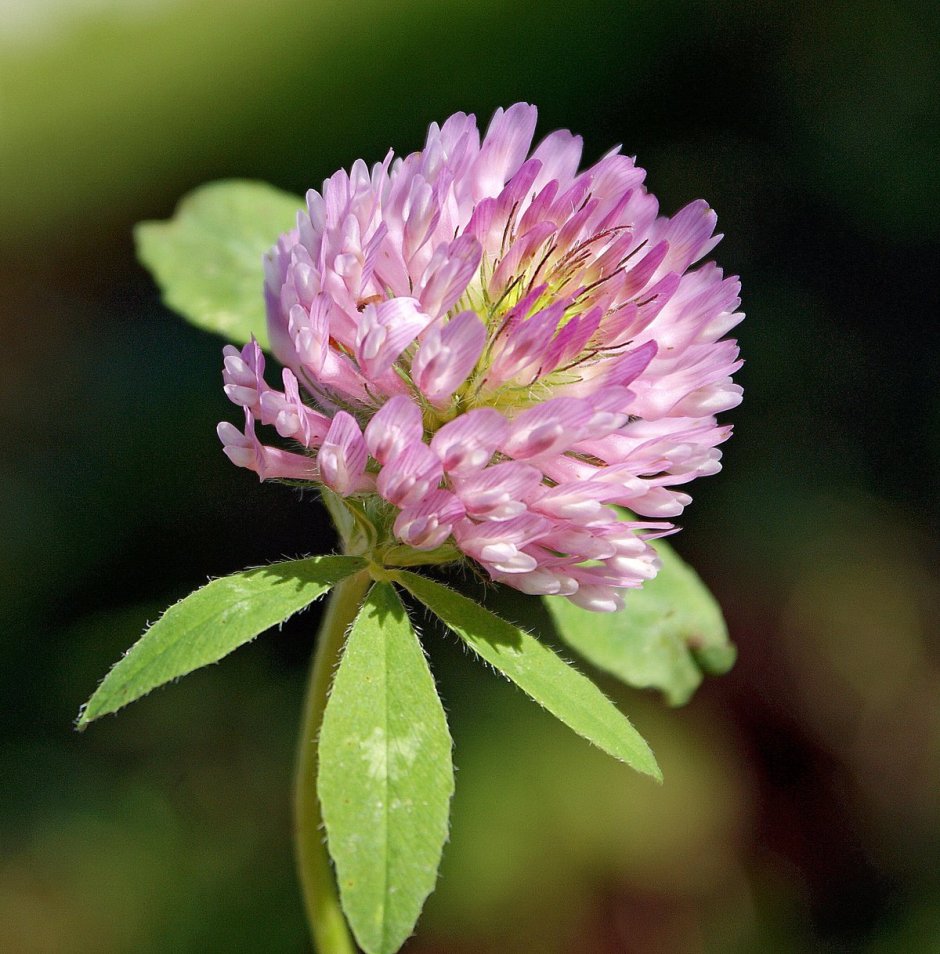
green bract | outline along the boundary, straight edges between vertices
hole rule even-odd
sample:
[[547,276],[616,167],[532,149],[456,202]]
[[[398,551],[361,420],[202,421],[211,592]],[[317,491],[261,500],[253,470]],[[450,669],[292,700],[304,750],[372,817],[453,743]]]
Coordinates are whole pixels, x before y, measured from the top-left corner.
[[78,720],[79,729],[101,716],[117,710],[161,685],[220,659],[267,629],[283,621],[321,596],[335,583],[362,568],[365,562],[358,557],[322,556],[243,571],[212,581],[170,608],[163,615],[110,671],[84,708]]
[[655,759],[646,742],[627,720],[591,681],[571,667],[548,647],[530,634],[512,625],[470,599],[426,578],[407,571],[399,571],[395,576],[409,591],[456,633],[478,654],[569,727],[605,751],[636,769],[659,780],[662,776]]
[[359,945],[369,954],[393,954],[412,931],[426,897],[433,889],[448,828],[449,805],[454,786],[450,736],[441,704],[421,646],[401,602],[389,583],[374,584],[349,634],[323,720],[319,744],[318,791],[343,906]]
[[263,257],[278,235],[292,228],[303,200],[261,182],[232,180],[213,183],[195,190],[181,201],[172,220],[140,223],[135,231],[140,260],[151,270],[163,293],[164,301],[194,325],[220,335],[240,345],[255,337],[263,347],[267,347],[265,311],[263,297]]
[[735,653],[719,606],[693,569],[683,562],[667,544],[659,541],[654,544],[662,564],[658,576],[627,596],[624,609],[618,613],[600,614],[587,612],[562,599],[544,598],[559,636],[589,662],[635,687],[659,689],[671,705],[681,705],[688,701],[702,680],[703,673],[720,674],[728,671],[734,663]]

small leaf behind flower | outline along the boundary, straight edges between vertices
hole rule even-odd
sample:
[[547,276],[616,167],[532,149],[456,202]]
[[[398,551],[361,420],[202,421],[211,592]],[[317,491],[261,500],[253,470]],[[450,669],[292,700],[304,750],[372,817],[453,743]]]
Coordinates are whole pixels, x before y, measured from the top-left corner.
[[646,742],[626,718],[591,680],[574,669],[540,640],[504,620],[477,603],[430,579],[405,571],[396,571],[394,578],[460,637],[478,654],[569,727],[609,754],[638,770],[659,780],[662,776],[654,756]]
[[345,556],[320,556],[243,571],[212,581],[169,608],[110,671],[84,708],[78,720],[79,730],[101,716],[115,711],[165,683],[218,660],[267,629],[302,609],[321,596],[336,583],[363,568],[365,564],[361,558]]
[[303,205],[303,200],[259,181],[228,180],[208,184],[193,191],[180,202],[171,220],[140,223],[135,230],[139,259],[153,274],[162,291],[165,303],[199,328],[217,333],[240,346],[254,335],[264,349],[268,347],[263,289],[263,255],[274,245],[280,234],[294,227],[297,212]]
[[544,598],[559,636],[589,662],[635,687],[659,689],[671,705],[681,705],[688,701],[702,680],[702,673],[721,674],[732,668],[736,654],[718,604],[693,569],[680,559],[666,543],[658,541],[653,544],[663,565],[658,575],[640,589],[625,594],[625,608],[619,612],[606,614],[582,610],[565,599]]
[[378,582],[372,589],[351,630],[326,709],[320,735],[318,787],[331,857],[335,862],[343,909],[359,944],[368,954],[394,954],[411,934],[425,900],[434,886],[448,827],[449,805],[454,786],[450,739],[444,713],[424,653],[401,602],[391,585]]

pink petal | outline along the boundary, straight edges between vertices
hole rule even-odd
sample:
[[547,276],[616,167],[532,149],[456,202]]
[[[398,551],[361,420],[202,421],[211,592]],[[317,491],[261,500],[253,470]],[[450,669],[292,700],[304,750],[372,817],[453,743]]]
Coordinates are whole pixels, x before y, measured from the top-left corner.
[[457,302],[478,270],[482,255],[482,247],[473,235],[463,234],[449,244],[441,244],[435,251],[421,280],[416,287],[415,292],[423,311],[433,318],[443,315]]
[[577,315],[568,320],[551,342],[547,345],[543,365],[543,373],[550,373],[560,366],[564,366],[582,352],[599,327],[603,314],[601,308],[593,308],[588,311]]
[[540,189],[551,180],[557,180],[566,186],[576,173],[580,162],[583,145],[582,137],[572,134],[566,130],[558,130],[548,135],[533,151],[531,158],[541,160],[542,168],[535,184],[536,188]]
[[541,496],[533,505],[533,509],[547,516],[557,519],[571,520],[584,524],[608,510],[602,503],[617,498],[617,489],[601,482],[583,481],[573,481],[554,487]]
[[429,329],[422,339],[411,366],[412,377],[415,383],[432,403],[443,405],[447,402],[473,371],[486,343],[487,331],[481,319],[472,311],[464,311],[442,326],[436,324]]
[[669,252],[663,267],[667,270],[683,272],[692,264],[700,259],[718,243],[722,236],[713,234],[717,220],[717,216],[704,200],[696,200],[685,207],[670,219],[659,220],[656,232],[670,244]]
[[225,395],[235,404],[257,411],[260,398],[268,388],[263,378],[265,364],[263,353],[257,341],[252,337],[251,341],[244,346],[240,352],[234,346],[228,345],[223,348],[224,362],[223,378]]
[[475,408],[459,416],[438,430],[431,441],[430,446],[440,459],[446,472],[455,475],[464,475],[483,468],[489,463],[498,446],[502,443],[509,431],[509,424],[499,412],[490,408]]
[[339,411],[335,416],[320,448],[317,458],[322,482],[339,494],[345,496],[363,489],[367,484],[365,478],[365,467],[368,455],[364,439],[355,418],[344,411]]
[[402,509],[395,521],[393,531],[397,537],[410,546],[420,550],[430,550],[441,546],[451,534],[454,523],[464,516],[464,507],[457,497],[445,490],[436,489],[427,493],[416,505]]
[[285,368],[282,374],[285,389],[283,393],[268,389],[260,398],[261,423],[273,424],[281,437],[297,440],[306,447],[313,448],[319,445],[329,428],[331,422],[328,418],[305,405],[301,399],[297,380],[293,372]]
[[274,479],[313,480],[317,478],[317,469],[315,463],[308,457],[260,444],[256,436],[254,418],[247,408],[245,414],[245,429],[243,433],[229,422],[223,422],[218,425],[217,432],[223,444],[223,451],[235,465],[255,471],[261,480]]
[[430,322],[431,318],[419,309],[418,302],[411,298],[394,298],[376,305],[370,304],[365,307],[360,317],[356,340],[356,359],[366,376],[373,379],[379,377],[389,370],[415,338]]
[[659,518],[679,516],[691,501],[691,497],[686,494],[663,487],[653,487],[641,495],[626,497],[618,501],[635,512],[643,516]]
[[554,178],[538,187],[539,190],[520,219],[518,229],[521,234],[528,232],[533,226],[542,221],[550,218],[549,214],[559,190],[559,182]]
[[523,380],[537,376],[543,369],[550,343],[566,308],[566,299],[556,302],[524,321],[515,322],[507,326],[492,350],[492,361],[485,378],[488,389],[512,380]]
[[537,121],[537,109],[525,103],[517,103],[505,111],[497,108],[481,146],[479,157],[473,169],[474,185],[474,198],[478,200],[487,196],[497,195],[523,162],[529,150]]
[[506,521],[477,523],[466,517],[454,526],[454,533],[460,549],[487,567],[501,573],[520,573],[532,571],[537,565],[537,560],[521,548],[548,532],[551,526],[549,521],[534,514],[526,513]]
[[436,201],[433,187],[421,176],[417,176],[412,180],[410,192],[404,206],[403,213],[405,221],[402,238],[402,253],[405,261],[409,262],[415,254],[430,238],[440,217],[440,207]]
[[515,459],[528,459],[560,453],[581,438],[585,427],[594,415],[588,403],[574,398],[554,398],[528,409],[512,420],[508,438],[500,443],[500,448],[506,455]]
[[625,271],[619,293],[624,299],[635,297],[645,288],[666,258],[669,252],[669,242],[661,241],[646,252],[638,261]]
[[455,491],[463,502],[469,515],[476,518],[500,521],[511,519],[527,510],[526,499],[541,484],[542,474],[540,470],[529,465],[515,462],[503,462],[488,467],[467,477],[454,479]]
[[632,383],[649,365],[658,352],[658,343],[654,341],[649,341],[644,344],[618,358],[616,362],[616,372],[607,377],[611,384],[615,380],[619,386],[623,387]]
[[378,476],[376,486],[378,491],[386,500],[400,507],[416,505],[428,492],[437,487],[443,475],[443,470],[440,460],[427,445],[417,442],[408,445],[387,463],[383,467]]
[[389,399],[371,419],[365,430],[365,439],[370,455],[383,465],[399,453],[407,446],[422,441],[423,433],[422,414],[420,408],[410,399],[404,396],[396,396]]
[[289,312],[288,326],[296,352],[301,362],[316,375],[321,372],[326,361],[329,349],[330,327],[330,315],[334,307],[332,299],[327,294],[318,294],[308,310],[299,304],[293,306]]
[[297,231],[290,231],[281,236],[275,246],[265,254],[263,261],[264,275],[264,297],[266,312],[268,333],[272,351],[283,364],[290,365],[295,359],[293,344],[287,330],[287,312],[281,306],[281,292],[286,280],[290,259],[290,249],[298,243],[299,236]]
[[623,609],[624,603],[622,598],[614,587],[606,585],[581,585],[574,593],[567,595],[568,600],[583,609],[598,612],[616,612]]
[[237,466],[256,471],[258,470],[256,445],[254,439],[253,420],[246,419],[246,428],[251,427],[251,434],[243,433],[233,423],[226,421],[220,422],[217,427],[217,433],[223,445],[223,451],[230,460]]
[[526,234],[513,238],[512,243],[502,257],[488,284],[488,291],[492,299],[498,299],[503,290],[521,275],[539,252],[545,256],[545,249],[556,232],[555,223],[548,221],[536,223]]
[[554,595],[567,596],[577,591],[578,583],[573,578],[558,570],[546,567],[538,567],[530,571],[512,574],[495,572],[490,573],[495,582],[501,582],[529,595]]

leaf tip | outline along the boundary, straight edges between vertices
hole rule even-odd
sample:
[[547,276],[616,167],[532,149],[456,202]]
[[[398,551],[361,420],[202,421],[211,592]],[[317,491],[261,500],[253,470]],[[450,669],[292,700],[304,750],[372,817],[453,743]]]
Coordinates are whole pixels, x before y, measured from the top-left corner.
[[700,648],[691,647],[693,657],[703,672],[713,675],[722,675],[731,670],[737,660],[737,650],[734,644],[728,643]]
[[641,756],[632,758],[627,764],[636,770],[652,779],[659,784],[663,784],[664,779],[663,774],[655,755],[649,745],[645,743],[645,751]]
[[138,260],[148,268],[152,268],[148,259],[150,245],[152,238],[165,228],[166,223],[156,220],[144,220],[135,224],[132,229],[135,249]]
[[667,685],[660,688],[662,698],[665,704],[671,708],[681,708],[688,704],[694,696],[695,692],[702,682],[701,675],[696,678],[690,677],[689,682],[685,685]]
[[95,716],[89,716],[88,711],[89,702],[81,706],[81,707],[77,716],[74,722],[74,727],[77,732],[81,733],[85,731],[90,722],[94,720]]

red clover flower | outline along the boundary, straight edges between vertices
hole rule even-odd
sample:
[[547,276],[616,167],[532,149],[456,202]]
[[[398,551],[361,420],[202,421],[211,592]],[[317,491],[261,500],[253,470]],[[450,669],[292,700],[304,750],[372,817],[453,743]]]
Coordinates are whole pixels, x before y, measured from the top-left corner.
[[[272,351],[284,366],[281,391],[267,385],[258,342],[224,348],[224,391],[245,413],[244,429],[224,421],[218,429],[229,459],[267,479],[298,481],[326,487],[380,530],[370,555],[423,551],[428,561],[470,557],[492,578],[530,594],[561,595],[591,611],[620,609],[622,589],[640,586],[657,573],[658,561],[649,540],[667,534],[691,498],[679,487],[720,469],[719,445],[731,434],[714,416],[739,404],[742,390],[730,377],[741,366],[736,342],[721,338],[740,321],[739,283],[710,262],[693,268],[717,243],[716,216],[704,201],[695,201],[670,218],[659,214],[658,201],[643,186],[645,172],[616,149],[580,173],[582,139],[564,130],[551,133],[530,153],[537,109],[522,102],[495,114],[482,141],[474,117],[460,113],[430,127],[423,150],[368,167],[360,160],[307,193],[306,209],[266,258],[265,294]],[[256,437],[256,424],[273,427],[294,449],[271,446]],[[612,505],[625,507],[640,519],[623,519]]]

